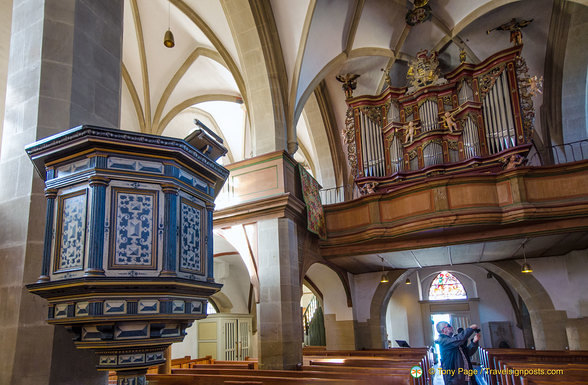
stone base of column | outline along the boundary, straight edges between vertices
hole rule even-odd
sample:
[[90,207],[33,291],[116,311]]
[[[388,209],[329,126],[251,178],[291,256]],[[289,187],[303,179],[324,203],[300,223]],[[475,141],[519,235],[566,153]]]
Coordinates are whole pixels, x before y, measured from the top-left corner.
[[588,325],[588,317],[582,317],[584,318],[568,319],[566,328],[566,332],[568,340],[569,348],[571,350],[588,350],[588,330],[585,325]]

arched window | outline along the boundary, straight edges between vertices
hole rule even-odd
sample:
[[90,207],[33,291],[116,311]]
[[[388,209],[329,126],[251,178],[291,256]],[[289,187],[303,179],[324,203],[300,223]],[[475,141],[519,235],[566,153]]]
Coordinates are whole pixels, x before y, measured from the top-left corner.
[[213,302],[209,299],[207,303],[207,314],[214,314],[218,313],[218,311],[215,303]]
[[446,271],[441,271],[432,282],[429,291],[429,300],[466,299],[468,298],[466,292],[460,281],[452,274]]

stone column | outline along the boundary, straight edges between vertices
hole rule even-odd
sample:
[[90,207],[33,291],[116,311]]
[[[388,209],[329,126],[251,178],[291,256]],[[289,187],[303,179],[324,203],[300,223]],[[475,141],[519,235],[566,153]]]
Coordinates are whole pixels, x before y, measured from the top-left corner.
[[24,284],[36,282],[42,266],[44,227],[44,214],[46,207],[42,180],[37,177],[23,147],[37,140],[83,123],[118,127],[121,81],[120,70],[122,43],[123,0],[94,1],[78,0],[20,0],[14,2],[7,81],[7,89],[0,164],[0,224],[0,326],[0,384],[20,385],[24,384],[53,385],[71,383],[73,371],[77,382],[88,384],[104,384],[105,374],[95,372],[93,353],[76,351],[69,335],[62,329],[46,325],[47,303],[24,290]]
[[302,362],[302,325],[300,305],[301,287],[299,268],[297,226],[290,218],[278,218],[259,221],[258,226],[259,264],[260,302],[257,308],[258,313],[259,353],[260,369],[294,369],[297,363]]
[[540,311],[529,310],[531,321],[535,346],[535,350],[565,350],[569,349],[566,331],[567,316],[565,311],[553,310],[538,310]]
[[566,332],[568,340],[568,345],[570,350],[588,350],[588,330],[585,328],[588,323],[588,317],[581,317],[583,318],[568,319],[567,321]]

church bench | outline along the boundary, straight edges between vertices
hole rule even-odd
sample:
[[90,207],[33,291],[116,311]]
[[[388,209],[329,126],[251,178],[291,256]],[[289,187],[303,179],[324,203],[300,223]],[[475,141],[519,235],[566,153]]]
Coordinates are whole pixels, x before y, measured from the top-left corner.
[[304,346],[302,350],[303,351],[303,355],[311,354],[314,352],[319,352],[324,351],[326,350],[326,346]]
[[194,368],[192,369],[174,369],[171,374],[208,374],[232,376],[239,375],[266,377],[303,378],[307,379],[311,378],[330,379],[349,379],[361,381],[364,383],[377,383],[380,385],[412,385],[411,377],[408,374],[408,370],[401,373],[392,373],[388,371],[311,371],[307,370],[301,371],[275,370],[253,370],[217,369],[202,369]]
[[[193,359],[189,356],[184,357],[171,360],[171,368],[188,368],[194,364],[210,364],[212,361],[212,356],[209,355],[204,357]],[[108,385],[117,385],[117,377],[115,371],[109,371],[108,376]],[[148,373],[152,374],[156,374],[159,372],[159,368],[163,365],[156,365],[158,366],[153,366],[148,369]]]
[[393,359],[374,357],[370,358],[345,358],[313,359],[309,360],[309,366],[343,366],[366,367],[411,367],[420,364],[420,362],[415,360]]
[[[502,371],[514,370],[510,375],[508,372],[500,374],[501,384],[506,385],[521,385],[520,377],[542,379],[547,382],[558,383],[561,381],[568,381],[583,380],[588,383],[588,364],[562,363],[540,363],[518,362],[500,362],[500,367]],[[548,370],[559,369],[563,370],[563,374],[552,374],[548,375]],[[522,376],[515,371],[528,370],[535,372]],[[544,374],[535,373],[539,370],[542,370]]]
[[246,365],[249,367],[247,368],[257,369],[258,367],[258,363],[257,359],[242,360],[238,361],[218,360],[214,360],[214,358],[211,362],[211,364],[216,365]]
[[231,369],[240,369],[251,370],[255,369],[257,363],[252,361],[250,362],[246,362],[240,361],[242,362],[232,363],[231,364],[225,363],[198,364],[193,365],[189,368],[209,368],[209,369],[213,368],[222,369],[220,368]]
[[428,377],[425,370],[420,378],[413,378],[409,376],[411,368],[416,365],[415,361],[411,361],[384,359],[379,357],[372,357],[368,359],[367,358],[359,359],[355,358],[327,359],[317,359],[309,361],[309,365],[303,366],[303,370],[340,372],[357,373],[369,371],[374,374],[378,373],[387,373],[390,375],[399,375],[408,377],[414,385],[424,385],[427,381]]
[[525,377],[521,377],[520,380],[522,385],[555,385],[553,384],[562,385],[586,385],[586,380],[578,381],[559,381],[556,383],[541,379],[528,379]]
[[352,350],[323,350],[323,351],[316,349],[310,354],[304,354],[304,363],[307,364],[312,359],[324,356],[335,358],[352,357],[379,357],[393,359],[399,359],[412,360],[414,364],[422,367],[425,372],[428,372],[431,366],[427,348],[423,347],[419,348],[402,348],[380,349]]
[[366,384],[362,381],[353,379],[341,379],[309,378],[277,377],[266,376],[244,375],[201,374],[173,374],[169,375],[149,374],[145,377],[150,385],[214,385],[237,384],[278,385],[284,384],[289,385],[356,385]]
[[[570,351],[548,350],[516,349],[488,349],[480,348],[479,351],[483,367],[492,370],[496,370],[500,368],[499,361],[507,362],[522,361],[538,363],[554,364],[569,363],[588,363],[588,351]],[[499,376],[491,375],[490,372],[484,372],[484,378],[489,385],[497,385],[500,379]]]
[[314,350],[307,353],[303,349],[303,355],[316,356],[362,356],[375,357],[377,356],[382,357],[413,358],[422,357],[427,355],[427,348],[394,348],[390,349],[379,349],[357,350]]

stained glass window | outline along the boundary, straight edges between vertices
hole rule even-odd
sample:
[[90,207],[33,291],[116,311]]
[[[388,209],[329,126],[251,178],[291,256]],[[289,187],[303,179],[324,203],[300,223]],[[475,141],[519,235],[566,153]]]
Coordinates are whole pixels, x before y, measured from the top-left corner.
[[464,288],[460,281],[452,274],[446,271],[441,271],[432,282],[429,291],[429,300],[467,299],[467,296]]

